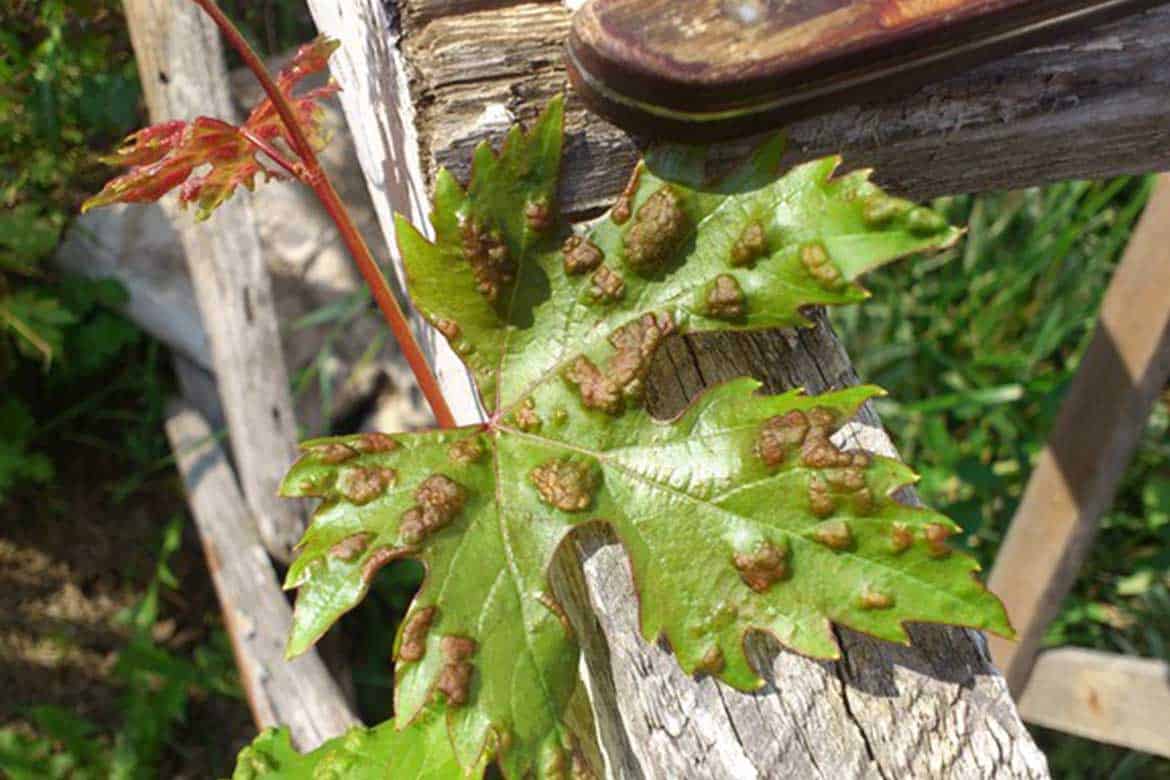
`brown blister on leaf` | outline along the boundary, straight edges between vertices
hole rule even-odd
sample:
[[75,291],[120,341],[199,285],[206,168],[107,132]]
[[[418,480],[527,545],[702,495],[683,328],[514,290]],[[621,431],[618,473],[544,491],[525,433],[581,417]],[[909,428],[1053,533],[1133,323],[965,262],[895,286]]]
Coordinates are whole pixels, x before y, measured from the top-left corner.
[[720,274],[708,287],[705,298],[705,312],[708,316],[719,319],[730,320],[741,319],[746,313],[746,299],[742,289],[736,278],[729,274]]
[[520,430],[527,432],[534,432],[540,429],[542,421],[535,409],[534,401],[530,398],[525,398],[517,407],[511,416],[513,424]]
[[736,553],[733,557],[733,563],[744,583],[755,592],[763,593],[769,590],[775,583],[788,578],[791,574],[789,563],[789,551],[784,547],[765,540],[752,553]]
[[604,257],[603,253],[600,248],[586,237],[578,235],[574,235],[567,238],[562,247],[563,261],[565,273],[569,275],[579,275],[595,269],[600,265]]
[[409,662],[416,662],[424,656],[426,648],[426,638],[437,614],[437,607],[430,606],[414,612],[409,616],[403,626],[402,639],[398,654],[399,659]]
[[948,224],[943,216],[932,210],[922,207],[914,207],[906,215],[905,223],[910,232],[919,236],[929,236],[946,229]]
[[675,325],[670,315],[649,313],[616,329],[608,339],[615,352],[608,360],[603,370],[586,357],[580,355],[564,373],[565,380],[576,386],[585,407],[616,414],[624,408],[624,400],[640,400],[646,375],[654,352],[665,337],[674,332]]
[[394,485],[397,479],[397,474],[394,469],[378,467],[359,467],[343,468],[337,483],[337,489],[340,494],[353,504],[360,505],[366,504],[382,495],[386,489]]
[[817,517],[823,519],[832,515],[836,509],[836,501],[825,480],[818,476],[814,476],[809,480],[808,495],[811,512]]
[[436,689],[445,695],[448,705],[452,707],[460,707],[466,704],[470,695],[470,684],[473,673],[473,667],[469,660],[476,650],[476,642],[470,638],[448,635],[440,639],[440,647],[445,661],[436,684]]
[[543,502],[548,505],[566,512],[577,512],[585,510],[590,506],[596,486],[596,480],[592,469],[589,464],[563,459],[553,458],[534,468],[530,473],[530,479],[536,488]]
[[453,320],[445,318],[439,318],[434,323],[435,328],[452,344],[459,339],[462,334],[460,326]]
[[702,674],[713,676],[720,674],[724,669],[726,664],[724,655],[720,647],[716,645],[706,651],[695,669],[695,674]]
[[625,285],[624,278],[608,266],[603,264],[594,273],[590,279],[589,297],[599,303],[612,303],[621,299],[624,295]]
[[399,528],[402,539],[409,545],[416,545],[435,532],[446,526],[459,514],[467,500],[467,491],[458,483],[442,474],[435,474],[426,478],[416,490],[414,496],[418,504],[404,512]]
[[859,605],[862,609],[869,610],[881,610],[893,608],[896,599],[891,595],[865,587],[858,598]]
[[870,227],[881,227],[893,220],[904,215],[910,209],[910,205],[905,201],[890,197],[881,193],[875,193],[865,199],[862,209],[863,218]]
[[953,532],[950,528],[938,523],[932,523],[925,526],[924,531],[924,535],[930,556],[936,558],[944,558],[950,555],[952,551],[946,541]]
[[335,442],[309,446],[305,448],[307,452],[321,462],[332,465],[340,464],[359,455],[358,451],[342,443]]
[[624,238],[624,254],[627,265],[640,274],[650,273],[663,266],[689,231],[689,219],[681,206],[680,195],[667,184],[655,192],[640,206]]
[[364,552],[374,535],[365,531],[346,537],[332,546],[329,550],[329,556],[350,563]]
[[350,445],[355,449],[364,454],[393,452],[400,448],[400,444],[393,438],[387,434],[374,432],[361,435]]
[[525,207],[524,213],[526,222],[529,229],[536,233],[543,233],[552,225],[553,219],[552,209],[547,200],[530,201]]
[[628,221],[631,215],[633,199],[637,191],[641,176],[642,164],[638,163],[634,169],[623,191],[611,211],[611,220],[618,225],[623,225]]
[[508,249],[499,231],[487,229],[482,222],[474,217],[467,216],[462,218],[461,227],[462,243],[465,258],[471,266],[477,289],[490,303],[496,303],[502,291],[515,280],[515,267],[510,257]]
[[836,290],[844,285],[844,280],[840,271],[832,262],[825,248],[820,243],[810,243],[800,247],[800,259],[807,272],[825,288],[831,290]]
[[482,458],[486,451],[479,437],[473,436],[453,443],[448,450],[450,461],[463,465],[469,465],[478,461]]
[[809,429],[809,420],[801,410],[794,410],[782,415],[775,416],[765,421],[756,439],[755,450],[758,457],[770,468],[778,467],[788,458],[792,450],[802,444]]
[[768,250],[766,234],[762,225],[757,221],[752,221],[745,228],[730,251],[729,261],[732,266],[737,267],[751,266],[757,260],[766,254]]
[[853,536],[848,524],[843,520],[834,520],[820,524],[813,533],[814,540],[836,551],[847,550],[853,543]]
[[808,418],[810,425],[801,447],[801,461],[806,467],[817,469],[838,468],[850,466],[854,461],[853,455],[840,450],[830,439],[836,420],[832,412],[822,407],[817,407],[809,411]]
[[911,547],[913,543],[913,533],[904,523],[894,523],[891,527],[891,547],[894,552],[899,554],[905,551]]

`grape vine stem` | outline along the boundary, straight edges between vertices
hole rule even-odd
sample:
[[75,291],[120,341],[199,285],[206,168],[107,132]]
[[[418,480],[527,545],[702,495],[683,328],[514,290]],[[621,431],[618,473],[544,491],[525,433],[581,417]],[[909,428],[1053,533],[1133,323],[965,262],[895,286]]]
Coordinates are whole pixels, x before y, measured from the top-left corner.
[[[287,99],[282,93],[261,59],[232,22],[213,0],[192,0],[210,17],[262,86],[288,131],[292,149],[300,161],[296,174],[300,180],[312,188],[337,229],[379,307],[440,427],[451,428],[455,426],[453,415],[405,316],[384,275],[320,164],[316,154]],[[281,163],[279,156],[275,161]]]

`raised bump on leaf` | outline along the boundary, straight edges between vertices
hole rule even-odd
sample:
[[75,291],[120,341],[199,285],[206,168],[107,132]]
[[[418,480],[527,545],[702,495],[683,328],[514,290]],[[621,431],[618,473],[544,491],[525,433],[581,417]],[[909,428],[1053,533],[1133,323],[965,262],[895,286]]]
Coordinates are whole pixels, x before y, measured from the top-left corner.
[[572,235],[565,242],[562,247],[562,253],[564,257],[563,266],[566,274],[577,275],[596,269],[601,263],[604,258],[603,252],[591,241],[586,236]]
[[502,291],[514,281],[516,269],[503,238],[498,230],[489,229],[476,217],[464,217],[461,228],[464,256],[471,266],[476,282],[476,288],[489,302],[496,303]]
[[654,192],[639,208],[625,237],[624,248],[624,257],[628,266],[640,274],[647,274],[662,267],[690,229],[689,219],[682,207],[680,197],[673,187],[667,185]]
[[789,559],[789,551],[786,545],[766,541],[758,545],[751,553],[736,553],[733,557],[733,563],[744,583],[756,593],[765,593],[777,582],[788,578],[791,574]]
[[394,485],[397,479],[397,473],[394,469],[382,467],[365,467],[357,466],[343,469],[340,474],[336,487],[337,491],[351,503],[360,505],[368,503],[381,496],[386,489]]
[[478,462],[487,452],[479,436],[473,436],[451,444],[449,448],[449,458],[452,462],[463,465],[468,465]]
[[527,203],[524,210],[525,219],[529,229],[537,233],[542,233],[548,230],[553,224],[553,216],[551,207],[546,198],[542,197],[540,199]]
[[536,411],[534,403],[531,398],[527,398],[521,402],[511,416],[512,423],[520,430],[527,432],[535,432],[539,430],[542,423],[542,419]]
[[926,540],[931,557],[938,558],[944,558],[950,555],[952,551],[946,541],[953,532],[953,530],[944,525],[937,523],[933,523],[927,525],[924,529],[924,536]]
[[476,650],[476,642],[470,638],[452,635],[442,636],[439,646],[445,660],[435,689],[444,695],[449,707],[463,707],[470,697],[471,678],[474,672],[474,667],[469,660]]
[[755,452],[768,467],[777,467],[787,459],[791,451],[803,443],[809,428],[809,422],[804,412],[796,409],[784,415],[777,415],[765,421],[761,428],[755,444]]
[[590,284],[588,294],[589,298],[597,303],[611,304],[621,300],[624,296],[625,282],[622,276],[607,265],[601,264],[590,278]]
[[734,276],[727,274],[719,274],[707,288],[704,300],[706,314],[717,319],[734,320],[742,318],[746,312],[746,299],[741,286]]
[[414,662],[420,660],[425,653],[427,635],[438,612],[437,607],[432,605],[412,612],[403,624],[401,644],[398,653],[398,658],[408,662]]
[[766,233],[761,223],[757,220],[751,220],[743,230],[730,251],[729,262],[733,267],[741,267],[750,266],[757,260],[767,254],[768,249]]
[[819,543],[835,551],[843,551],[853,546],[854,538],[850,526],[843,520],[833,520],[821,524],[813,531],[813,538]]
[[807,272],[822,285],[829,290],[836,290],[844,286],[845,281],[841,272],[831,259],[824,246],[818,243],[808,243],[800,248],[800,260]]
[[401,449],[399,443],[389,435],[382,433],[375,432],[360,435],[352,442],[351,447],[364,454],[392,452]]
[[567,459],[551,459],[533,469],[529,477],[544,503],[566,512],[582,512],[590,506],[593,494],[596,489],[596,479],[592,468],[589,464]]
[[895,600],[893,596],[887,593],[865,587],[859,597],[859,603],[862,609],[871,610],[884,610],[892,608],[895,604]]
[[414,495],[417,505],[407,510],[400,525],[400,532],[403,539],[408,545],[417,545],[425,538],[446,526],[459,514],[468,498],[466,489],[457,482],[442,474],[433,474],[425,479],[417,489]]
[[897,554],[904,552],[912,546],[913,542],[913,534],[909,528],[903,523],[892,523],[890,530],[890,542],[893,552]]
[[355,560],[364,552],[374,535],[365,531],[347,537],[332,546],[329,550],[329,556],[348,562]]

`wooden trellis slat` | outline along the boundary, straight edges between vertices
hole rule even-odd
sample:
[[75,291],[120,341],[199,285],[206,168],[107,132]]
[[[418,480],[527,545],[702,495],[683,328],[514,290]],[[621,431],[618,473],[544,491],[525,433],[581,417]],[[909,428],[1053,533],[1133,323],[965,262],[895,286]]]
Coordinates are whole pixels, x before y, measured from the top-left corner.
[[306,751],[360,722],[345,703],[343,694],[314,650],[293,661],[284,661],[284,645],[291,627],[292,614],[238,487],[231,468],[202,416],[185,404],[172,404],[167,411],[166,430],[189,500],[190,509],[203,546],[249,706],[258,728],[280,725],[288,726],[295,745]]
[[[992,637],[991,651],[1017,695],[1024,690],[1045,632],[1068,593],[1094,539],[1101,517],[1108,509],[1145,428],[1153,406],[1170,377],[1170,175],[1162,175],[1104,296],[1096,329],[1008,531],[990,577],[990,587],[1000,595],[1019,634],[1018,643]],[[1159,715],[1163,722],[1170,723],[1169,708]]]
[[[171,213],[182,242],[211,351],[213,365],[243,491],[269,553],[286,563],[307,522],[303,505],[277,497],[278,484],[295,455],[296,424],[267,269],[263,261],[250,200],[238,196],[221,206],[207,222],[198,225],[190,213],[179,211],[170,200]],[[150,118],[156,123],[174,119],[190,120],[202,114],[230,120],[234,114],[220,38],[212,22],[190,0],[123,0]]]

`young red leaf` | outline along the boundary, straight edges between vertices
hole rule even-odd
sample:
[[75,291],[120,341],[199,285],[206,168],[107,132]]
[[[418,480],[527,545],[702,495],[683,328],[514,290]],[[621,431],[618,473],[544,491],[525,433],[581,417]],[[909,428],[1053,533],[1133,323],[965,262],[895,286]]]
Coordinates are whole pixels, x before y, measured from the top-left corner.
[[[181,184],[179,200],[182,205],[196,203],[198,220],[205,219],[241,185],[253,190],[257,175],[267,178],[282,178],[281,174],[265,165],[257,156],[262,144],[278,154],[285,153],[273,144],[278,141],[291,150],[290,137],[270,99],[266,98],[256,106],[244,124],[239,127],[208,117],[200,117],[189,123],[177,120],[149,127],[130,135],[115,153],[103,159],[109,163],[130,168],[126,173],[108,182],[102,191],[84,203],[82,210],[115,203],[154,202]],[[339,43],[324,37],[320,37],[300,48],[290,64],[279,73],[277,83],[282,94],[290,101],[299,122],[315,149],[322,148],[328,139],[323,129],[323,112],[318,101],[335,93],[338,87],[331,83],[295,97],[292,92],[306,77],[322,70]],[[210,166],[205,172],[194,174],[202,166]]]

